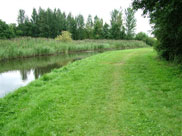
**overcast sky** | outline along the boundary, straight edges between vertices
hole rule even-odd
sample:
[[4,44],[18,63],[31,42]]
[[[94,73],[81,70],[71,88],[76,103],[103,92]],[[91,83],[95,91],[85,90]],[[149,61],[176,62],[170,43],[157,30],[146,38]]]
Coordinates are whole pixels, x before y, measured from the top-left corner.
[[[93,18],[97,14],[101,19],[102,17],[104,21],[109,23],[111,11],[114,9],[119,9],[120,7],[124,10],[125,9],[130,5],[131,5],[132,0],[1,0],[0,9],[0,19],[8,23],[17,23],[17,17],[19,8],[20,9],[24,9],[26,14],[30,17],[33,9],[34,8],[38,9],[40,7],[44,8],[42,9],[47,9],[48,7],[52,9],[57,8],[61,9],[61,11],[65,11],[67,13],[71,12],[74,16],[80,14],[82,14],[85,18],[86,19],[89,13],[90,14],[91,14]],[[137,20],[137,25],[136,32],[144,32],[148,33],[151,29],[151,27],[149,24],[149,19],[142,16],[142,12],[140,9],[135,15],[135,16]]]

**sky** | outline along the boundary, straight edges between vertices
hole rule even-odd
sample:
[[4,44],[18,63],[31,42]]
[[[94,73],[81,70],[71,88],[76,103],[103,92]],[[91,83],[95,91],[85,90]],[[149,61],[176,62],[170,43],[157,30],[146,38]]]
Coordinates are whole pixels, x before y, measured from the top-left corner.
[[[83,15],[86,20],[89,14],[91,14],[93,18],[96,14],[98,17],[103,18],[104,21],[108,23],[110,22],[110,15],[112,10],[114,9],[118,9],[122,8],[124,14],[124,9],[125,9],[131,5],[132,1],[133,0],[2,0],[0,6],[0,19],[4,21],[9,24],[12,23],[17,23],[18,10],[20,9],[24,9],[27,16],[31,17],[32,11],[34,7],[38,10],[39,6],[40,7],[44,9],[51,8],[51,9],[58,8],[67,13],[67,14],[70,12],[75,16],[79,14]],[[149,19],[142,16],[142,11],[140,10],[136,12],[135,16],[137,20],[136,34],[137,33],[142,31],[150,35],[151,27],[149,23]]]
[[29,72],[26,80],[22,80],[22,77],[20,71],[16,70],[18,71],[13,71],[5,72],[0,74],[0,98],[2,98],[2,97],[18,88],[26,85],[32,81],[35,80],[34,73],[34,71],[32,70]]

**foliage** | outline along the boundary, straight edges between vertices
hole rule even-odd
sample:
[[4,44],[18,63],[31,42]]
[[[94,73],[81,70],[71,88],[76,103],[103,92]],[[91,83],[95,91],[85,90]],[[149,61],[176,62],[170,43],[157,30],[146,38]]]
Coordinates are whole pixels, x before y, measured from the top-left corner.
[[22,9],[20,9],[18,15],[18,20],[17,18],[18,24],[22,24],[25,23],[25,11]]
[[157,44],[157,40],[155,38],[149,37],[146,33],[142,32],[140,32],[136,35],[135,39],[138,40],[144,41],[145,43],[151,46],[155,46]]
[[125,12],[126,20],[125,27],[126,35],[126,39],[133,39],[135,35],[136,24],[135,13],[134,9],[133,9],[130,7],[126,9]]
[[16,28],[14,27],[17,27],[13,24],[9,25],[4,22],[5,21],[0,20],[0,39],[5,39],[14,38],[15,36]]
[[147,44],[154,47],[157,45],[157,39],[156,39],[152,37],[147,37],[144,42],[146,42],[146,44]]
[[145,40],[146,38],[147,40],[148,36],[147,34],[143,32],[139,32],[138,35],[137,33],[135,39],[138,40],[146,41]]
[[[34,7],[32,13],[32,14],[30,18],[26,15],[25,10],[21,9],[19,11],[17,20],[18,24],[17,28],[16,25],[12,27],[14,31],[14,35],[19,37],[23,36],[51,38],[55,38],[63,31],[69,31],[71,34],[73,40],[94,39],[132,39],[134,34],[135,19],[134,18],[134,11],[130,8],[126,9],[127,17],[125,21],[124,21],[122,15],[122,10],[120,10],[114,9],[111,14],[111,24],[107,24],[107,23],[102,20],[104,19],[97,17],[99,16],[95,16],[93,21],[91,14],[88,17],[86,23],[84,18],[81,14],[74,17],[70,12],[68,15],[64,12],[63,11],[62,13],[60,9],[55,9],[53,10],[49,8],[45,10],[40,7],[37,11]],[[128,22],[126,23],[127,25],[125,29],[124,24],[123,22]],[[126,36],[126,32],[127,34],[129,36]]]
[[92,16],[90,14],[87,19],[86,28],[86,38],[91,39],[93,39],[94,38],[93,33],[93,27],[94,25],[92,20]]
[[161,56],[168,60],[173,60],[178,59],[178,61],[181,61],[182,55],[182,13],[182,1],[180,0],[174,0],[166,1],[156,0],[152,1],[144,0],[133,0],[133,7],[136,9],[144,9],[143,13],[150,16],[150,22],[154,24],[154,33],[158,40],[159,41],[155,48]]
[[77,23],[75,19],[74,18],[70,12],[67,17],[67,23],[66,27],[67,29],[70,33],[73,39],[77,39],[78,38],[77,31]]
[[111,36],[109,26],[106,22],[103,27],[103,34],[102,34],[104,39],[110,39]]
[[111,27],[110,31],[111,33],[112,39],[122,39],[124,38],[123,33],[124,33],[124,29],[122,15],[122,11],[115,9],[111,12]]
[[98,16],[95,16],[94,19],[94,28],[93,32],[94,36],[94,39],[102,39],[103,35],[102,37],[103,31],[103,19],[98,18]]
[[76,136],[80,135],[95,136],[115,136],[119,135],[130,136],[163,136],[181,136],[182,94],[181,96],[182,80],[179,76],[181,76],[181,72],[175,66],[171,66],[167,63],[156,59],[156,53],[150,48],[146,49],[139,49],[120,51],[116,51],[108,52],[93,56],[83,60],[75,62],[62,68],[53,70],[52,72],[43,76],[39,79],[29,84],[28,86],[21,88],[1,99],[0,100],[0,125],[0,135],[10,136],[29,135],[61,135],[65,136],[69,135]]
[[64,53],[74,52],[83,51],[87,51],[102,50],[116,49],[136,48],[147,47],[147,46],[144,42],[138,41],[115,40],[86,40],[67,42],[60,42],[53,39],[42,38],[38,38],[22,37],[24,38],[19,38],[8,40],[0,40],[0,60],[7,59],[15,58],[19,58],[35,56],[39,56],[51,54]]
[[64,42],[71,42],[72,41],[71,34],[70,32],[66,31],[62,31],[62,34],[57,36],[55,39],[56,40]]
[[83,14],[82,16],[81,14],[79,15],[75,18],[77,25],[77,39],[81,39],[79,40],[85,39],[85,31],[84,26],[85,26]]

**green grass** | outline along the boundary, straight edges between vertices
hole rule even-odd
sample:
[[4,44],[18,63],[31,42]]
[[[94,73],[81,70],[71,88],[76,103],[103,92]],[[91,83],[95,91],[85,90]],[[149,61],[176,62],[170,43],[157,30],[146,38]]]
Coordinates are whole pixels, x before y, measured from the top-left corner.
[[0,40],[0,60],[7,59],[28,57],[46,55],[50,54],[65,53],[71,52],[90,51],[100,50],[117,49],[121,49],[136,48],[147,47],[147,46],[144,42],[138,41],[115,40],[91,40],[75,41],[67,43],[62,42],[54,40],[55,39],[37,38],[33,38],[27,37],[25,38],[21,38],[9,40]]
[[60,135],[67,136],[117,136],[182,136],[182,130],[182,74],[178,67],[172,65],[158,59],[156,53],[150,48],[144,48],[142,49],[135,49],[119,51],[113,51],[100,54],[75,62],[41,77],[40,79],[33,82],[27,86],[19,89],[13,93],[0,100],[0,135],[5,136],[18,136],[22,135],[37,136],[41,135],[52,136]]

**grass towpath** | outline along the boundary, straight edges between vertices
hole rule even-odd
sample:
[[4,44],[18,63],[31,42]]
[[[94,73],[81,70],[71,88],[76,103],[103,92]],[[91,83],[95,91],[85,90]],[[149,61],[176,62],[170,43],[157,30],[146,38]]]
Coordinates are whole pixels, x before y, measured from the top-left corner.
[[178,68],[158,59],[156,53],[150,48],[146,48],[142,49],[135,49],[129,50],[108,52],[94,56],[88,58],[74,63],[60,69],[55,70],[49,74],[45,75],[27,86],[22,88],[0,100],[0,135],[4,136],[9,135],[28,135],[33,136],[40,135],[57,136],[55,135],[72,136],[91,136],[95,135],[102,136],[155,136],[182,136],[182,130],[182,74]]

